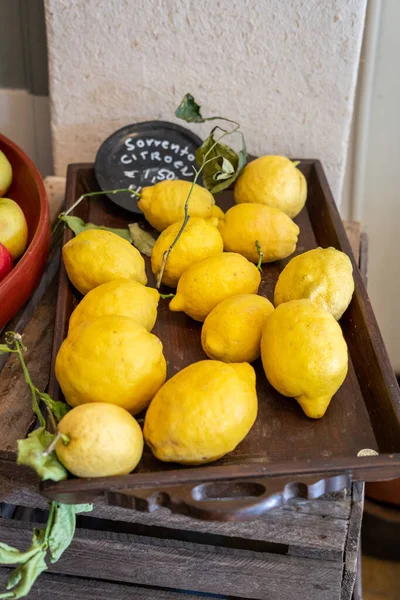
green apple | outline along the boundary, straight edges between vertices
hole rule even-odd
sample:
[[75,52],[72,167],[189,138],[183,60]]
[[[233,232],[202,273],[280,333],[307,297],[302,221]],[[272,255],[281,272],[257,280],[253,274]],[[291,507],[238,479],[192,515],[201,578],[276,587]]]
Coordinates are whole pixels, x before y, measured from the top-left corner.
[[0,197],[4,196],[11,184],[12,180],[12,168],[10,163],[4,153],[0,149]]

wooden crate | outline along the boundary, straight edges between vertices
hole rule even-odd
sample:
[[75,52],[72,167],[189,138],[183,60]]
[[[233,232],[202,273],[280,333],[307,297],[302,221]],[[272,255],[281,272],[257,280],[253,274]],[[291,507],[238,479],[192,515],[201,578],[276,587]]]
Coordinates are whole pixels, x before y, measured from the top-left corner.
[[[163,509],[151,515],[99,504],[91,515],[78,517],[78,527],[74,541],[61,560],[40,577],[29,598],[100,599],[104,598],[126,599],[178,600],[222,597],[267,600],[350,600],[356,574],[357,555],[363,504],[363,484],[355,484],[351,490],[313,501],[297,500],[254,521],[241,523],[203,522],[186,517],[173,515]],[[0,375],[0,502],[5,503],[2,514],[10,517],[13,511],[10,505],[29,508],[15,511],[18,518],[0,518],[0,541],[23,548],[29,544],[32,527],[43,520],[47,503],[39,493],[37,478],[29,469],[15,466],[16,440],[25,436],[34,420],[30,410],[30,397],[22,377],[18,360],[12,355]],[[25,358],[34,381],[43,390],[46,386],[49,374],[56,280],[38,306],[24,334],[24,340],[29,349]],[[354,248],[358,255],[359,235],[352,225],[349,237],[354,239]],[[3,589],[9,569],[0,568],[0,584]]]
[[[131,598],[182,598],[180,591],[190,591],[196,598],[196,592],[223,596],[264,600],[350,600],[353,587],[363,502],[363,485],[356,483],[350,493],[340,493],[337,497],[311,501],[297,500],[254,521],[238,523],[203,522],[186,517],[172,515],[163,509],[152,514],[137,513],[126,509],[97,506],[92,516],[79,517],[75,539],[60,561],[51,567],[49,576],[42,575],[35,589],[40,598],[49,597],[58,581],[63,591],[60,596],[72,599],[76,594],[82,599],[98,597]],[[26,520],[0,519],[0,541],[22,548],[29,545],[32,527],[43,521],[44,513],[36,509],[24,512]],[[9,569],[0,569],[0,581],[4,580]]]

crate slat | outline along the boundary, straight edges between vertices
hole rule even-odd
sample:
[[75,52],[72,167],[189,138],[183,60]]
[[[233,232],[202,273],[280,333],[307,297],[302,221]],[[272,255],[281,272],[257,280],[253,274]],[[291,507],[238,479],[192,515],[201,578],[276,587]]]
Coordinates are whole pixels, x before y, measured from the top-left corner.
[[[68,600],[80,598],[78,600],[122,600],[217,600],[216,596],[196,595],[152,588],[143,588],[131,585],[112,583],[108,582],[68,576],[49,574],[45,573],[40,576],[29,595],[29,599],[35,600]],[[11,569],[0,568],[0,590],[4,589],[9,573]]]
[[[310,600],[339,600],[343,567],[342,562],[316,560],[269,553],[218,547],[172,540],[78,529],[70,547],[59,561],[50,568],[52,572],[86,577],[88,573],[94,578],[207,593],[240,596],[257,600],[291,600],[295,597],[306,598]],[[4,521],[0,522],[0,539],[7,544],[24,547],[30,542],[32,523]]]

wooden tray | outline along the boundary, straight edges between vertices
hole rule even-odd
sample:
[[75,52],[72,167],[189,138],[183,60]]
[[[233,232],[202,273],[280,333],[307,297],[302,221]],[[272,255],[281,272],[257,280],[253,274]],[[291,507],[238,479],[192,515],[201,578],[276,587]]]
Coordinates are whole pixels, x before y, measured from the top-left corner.
[[[63,482],[43,484],[42,491],[48,498],[68,503],[82,503],[104,496],[106,503],[147,511],[166,505],[173,511],[205,519],[234,520],[252,518],[284,503],[295,495],[310,498],[348,486],[352,480],[383,480],[400,476],[400,401],[399,390],[361,277],[321,165],[318,160],[301,160],[300,167],[308,181],[309,190],[306,207],[295,220],[300,228],[297,254],[318,246],[333,246],[347,253],[353,262],[355,291],[351,304],[340,322],[349,348],[349,371],[346,380],[332,401],[326,415],[319,421],[307,419],[295,400],[282,397],[267,383],[260,360],[255,363],[259,404],[258,418],[251,432],[235,451],[209,466],[185,468],[156,460],[147,447],[137,471],[127,476],[89,480],[71,479]],[[161,300],[156,325],[153,332],[162,339],[170,377],[185,366],[205,358],[200,342],[201,325],[181,313],[170,313],[167,300]],[[50,384],[50,393],[55,400],[63,399],[54,374],[54,359],[67,332],[68,318],[81,297],[68,281],[63,265],[61,267]],[[75,213],[86,221],[120,227],[138,217],[120,209],[104,197],[100,196],[83,201]],[[82,193],[98,189],[91,164],[78,164],[69,166],[66,205],[70,206]],[[275,281],[288,259],[264,266],[260,293],[272,300]],[[218,203],[226,210],[233,202],[232,191],[218,195]],[[379,455],[358,457],[358,452],[366,449],[375,450]],[[155,285],[148,259],[145,259],[150,285]],[[72,231],[65,229],[64,243],[73,237]]]

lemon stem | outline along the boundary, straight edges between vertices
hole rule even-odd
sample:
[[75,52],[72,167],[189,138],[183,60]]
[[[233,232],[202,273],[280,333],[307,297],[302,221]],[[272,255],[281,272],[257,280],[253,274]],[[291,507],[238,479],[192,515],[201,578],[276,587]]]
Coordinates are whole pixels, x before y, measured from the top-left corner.
[[140,198],[141,194],[132,189],[128,188],[122,188],[120,189],[108,190],[104,190],[86,193],[81,195],[73,204],[68,210],[59,214],[55,223],[52,229],[51,235],[54,236],[57,232],[59,227],[62,222],[61,217],[66,216],[72,212],[85,198],[100,195],[107,194],[105,195],[120,193],[130,193]]
[[67,445],[70,441],[70,437],[58,431],[49,445],[43,453],[44,457],[49,455],[54,451],[57,444],[59,440],[62,440],[65,445]]
[[294,167],[297,167],[300,163],[300,161],[293,161],[293,163],[292,163]]
[[45,420],[38,403],[36,388],[32,381],[25,362],[22,352],[22,350],[26,350],[26,348],[22,342],[22,336],[15,332],[10,331],[6,333],[6,342],[9,347],[12,347],[14,344],[14,350],[17,354],[22,368],[25,380],[29,388],[31,393],[32,403],[32,409],[34,413],[37,417],[39,421],[40,426],[43,427],[45,426]]
[[163,299],[169,299],[175,297],[175,294],[171,293],[172,294],[160,294],[160,297]]
[[[184,213],[184,219],[182,225],[175,238],[169,247],[164,253],[161,268],[157,277],[156,288],[159,289],[161,285],[164,272],[169,255],[181,236],[190,218],[188,213],[189,201],[195,185],[205,165],[222,157],[218,156],[215,156],[210,159],[206,159],[223,138],[236,132],[240,126],[232,121],[237,126],[232,131],[225,131],[215,142],[210,148],[205,155],[202,163],[199,169],[197,171],[194,166],[193,168],[195,175],[190,188],[185,202]],[[207,120],[212,120],[211,118]]]
[[255,244],[257,252],[259,256],[259,259],[257,264],[257,268],[261,273],[262,271],[262,262],[264,257],[264,253],[261,251],[261,247],[259,242],[260,241],[256,240]]

